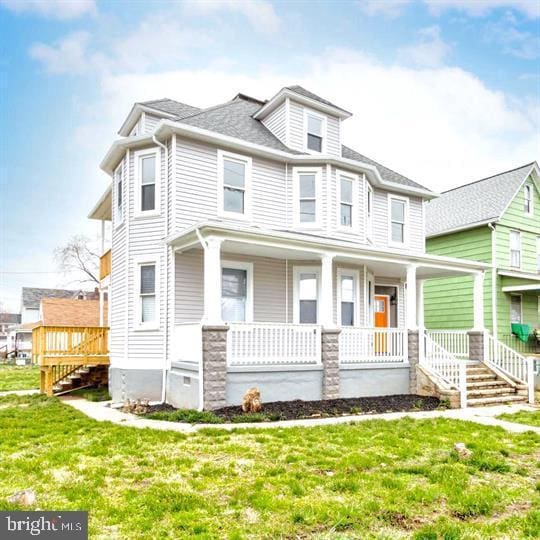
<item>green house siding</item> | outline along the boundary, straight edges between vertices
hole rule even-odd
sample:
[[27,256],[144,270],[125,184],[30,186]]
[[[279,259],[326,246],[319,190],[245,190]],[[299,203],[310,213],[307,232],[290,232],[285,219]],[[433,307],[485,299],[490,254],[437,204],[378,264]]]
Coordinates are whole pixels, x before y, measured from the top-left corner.
[[[452,329],[472,328],[473,324],[473,278],[469,275],[456,277],[427,280],[424,285],[425,311],[425,324],[427,328]],[[491,245],[491,229],[486,226],[428,239],[426,244],[428,252],[436,254],[473,260],[490,263],[492,254]],[[491,288],[492,272],[488,271],[485,276],[484,289],[484,299],[485,325],[492,330]]]

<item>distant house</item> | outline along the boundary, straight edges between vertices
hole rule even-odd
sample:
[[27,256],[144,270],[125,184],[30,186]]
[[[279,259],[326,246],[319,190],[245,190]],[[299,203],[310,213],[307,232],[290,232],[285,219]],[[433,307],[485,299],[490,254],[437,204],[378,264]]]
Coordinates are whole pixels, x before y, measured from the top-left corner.
[[4,354],[7,353],[7,349],[8,337],[9,331],[12,326],[20,324],[21,320],[21,315],[17,313],[0,313],[0,354]]
[[[56,298],[45,298],[41,300],[40,317],[40,323],[46,326],[94,327],[99,326],[100,312],[99,300],[88,300]],[[107,324],[107,305],[105,302],[105,324]]]

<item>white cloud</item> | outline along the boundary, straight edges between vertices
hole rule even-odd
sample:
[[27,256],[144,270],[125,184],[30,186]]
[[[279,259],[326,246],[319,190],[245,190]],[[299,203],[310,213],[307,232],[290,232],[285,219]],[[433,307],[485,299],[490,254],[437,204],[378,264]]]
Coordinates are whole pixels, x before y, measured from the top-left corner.
[[444,61],[451,51],[451,46],[444,42],[441,36],[441,32],[439,26],[433,26],[421,29],[418,33],[419,37],[418,42],[412,45],[401,48],[398,52],[398,56],[402,61],[409,62],[417,66],[434,67],[441,65]]
[[281,26],[281,21],[270,1],[263,0],[192,0],[184,5],[189,12],[204,15],[221,11],[237,12],[246,17],[254,29],[260,32],[272,34],[278,32]]
[[465,12],[468,16],[480,17],[485,16],[494,9],[501,8],[509,8],[519,11],[528,17],[536,19],[540,17],[540,2],[537,0],[423,0],[429,7],[432,14],[439,15],[446,10],[453,9]]
[[366,14],[370,16],[382,16],[391,19],[399,17],[407,5],[411,3],[411,0],[358,0],[358,4],[361,10]]
[[68,20],[80,17],[86,15],[92,15],[98,12],[95,0],[0,0],[0,4],[11,11],[20,14],[24,13],[37,15],[53,19],[64,20]]
[[488,43],[495,43],[501,46],[504,53],[512,55],[519,58],[530,60],[534,60],[540,57],[540,36],[527,31],[519,30],[517,27],[518,22],[512,14],[508,12],[498,22],[487,24],[484,36]]

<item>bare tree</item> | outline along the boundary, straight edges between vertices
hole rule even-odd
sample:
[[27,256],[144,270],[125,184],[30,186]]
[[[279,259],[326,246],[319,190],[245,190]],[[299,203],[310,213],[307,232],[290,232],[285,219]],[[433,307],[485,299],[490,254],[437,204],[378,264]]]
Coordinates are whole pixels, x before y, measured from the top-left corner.
[[79,283],[94,283],[99,284],[98,271],[100,258],[97,252],[93,250],[90,239],[83,235],[73,235],[64,246],[59,246],[54,250],[54,254],[59,270],[66,274],[74,274],[81,279],[74,279]]

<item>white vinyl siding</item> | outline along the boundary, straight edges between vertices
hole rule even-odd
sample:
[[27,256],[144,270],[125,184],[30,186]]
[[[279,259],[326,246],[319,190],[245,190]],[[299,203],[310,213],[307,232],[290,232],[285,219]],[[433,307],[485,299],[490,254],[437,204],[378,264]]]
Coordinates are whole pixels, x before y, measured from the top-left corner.
[[515,231],[511,230],[509,234],[510,246],[510,252],[509,256],[510,260],[510,266],[513,268],[521,268],[521,234],[519,231]]
[[262,123],[281,141],[285,144],[287,144],[287,122],[286,107],[287,109],[286,101],[285,101],[280,105],[265,118],[263,119]]

